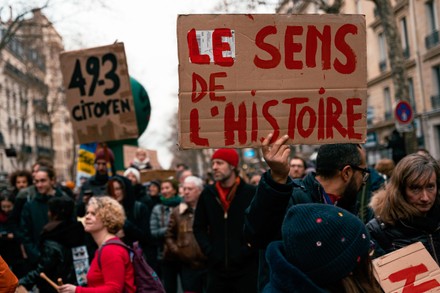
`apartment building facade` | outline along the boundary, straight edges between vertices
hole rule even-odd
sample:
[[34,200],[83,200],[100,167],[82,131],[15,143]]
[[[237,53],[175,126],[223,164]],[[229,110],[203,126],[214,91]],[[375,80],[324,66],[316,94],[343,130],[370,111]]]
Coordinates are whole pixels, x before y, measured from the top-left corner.
[[[436,159],[440,158],[440,40],[439,35],[440,25],[440,0],[391,0],[396,23],[400,33],[406,68],[409,91],[409,100],[414,112],[414,120],[412,126],[415,130],[418,147],[427,149]],[[364,14],[366,18],[367,34],[367,74],[368,98],[367,103],[368,139],[365,145],[368,151],[368,164],[373,164],[382,157],[391,157],[390,149],[385,148],[387,140],[391,133],[396,127],[396,120],[394,116],[394,107],[399,97],[395,97],[395,91],[391,74],[391,69],[387,51],[387,46],[382,24],[377,12],[375,5],[372,1],[360,0],[344,1],[341,13],[348,14]],[[317,6],[309,1],[286,0],[282,2],[277,11],[279,13],[322,13]]]
[[[50,22],[39,10],[34,10],[31,18],[27,19],[17,34],[0,53],[0,146],[0,174],[4,175],[18,169],[30,169],[31,165],[39,158],[44,158],[52,160],[59,180],[70,180],[72,176],[72,167],[74,159],[74,149],[73,132],[68,111],[66,107],[58,54],[64,49],[62,39]],[[8,23],[4,23],[0,31],[3,33]],[[11,155],[15,151],[16,157],[6,156]]]

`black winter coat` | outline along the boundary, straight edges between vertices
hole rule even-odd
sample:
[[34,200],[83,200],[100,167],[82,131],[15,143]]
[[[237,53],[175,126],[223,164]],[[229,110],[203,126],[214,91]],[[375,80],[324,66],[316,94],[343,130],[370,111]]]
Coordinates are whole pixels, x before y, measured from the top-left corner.
[[402,220],[394,225],[387,224],[382,222],[376,218],[371,220],[367,225],[370,235],[376,246],[375,249],[375,257],[377,257],[399,249],[419,241],[423,243],[426,248],[438,264],[440,259],[440,208],[438,207],[431,210],[427,216],[428,217],[415,217],[411,220]]
[[[35,264],[39,257],[38,245],[43,228],[48,222],[48,207],[47,203],[51,196],[43,195],[37,192],[37,193],[34,199],[25,203],[21,215],[20,228],[20,234],[22,238],[22,241],[31,264]],[[55,189],[55,196],[67,196],[60,189]]]
[[71,248],[74,247],[85,245],[85,234],[83,226],[80,222],[74,221],[66,221],[62,222],[56,221],[47,223],[41,235],[41,240],[39,246],[41,253],[36,269],[32,270],[19,280],[20,285],[25,286],[29,291],[35,283],[41,292],[49,293],[56,292],[47,282],[40,277],[40,273],[43,272],[52,280],[56,280],[61,277],[64,283],[77,284],[73,263],[72,252]]
[[246,183],[241,180],[227,213],[225,213],[220,200],[219,195],[214,184],[205,187],[201,194],[196,208],[193,228],[196,239],[202,251],[208,258],[208,266],[212,269],[227,270],[231,272],[237,272],[247,267],[250,263],[255,262],[258,257],[257,251],[253,250],[247,246],[243,236],[244,215],[246,210],[255,194],[255,187]]
[[[246,211],[246,217],[244,231],[247,242],[253,247],[263,249],[271,242],[277,240],[281,240],[281,227],[286,213],[289,207],[296,204],[311,203],[325,203],[324,198],[324,191],[322,186],[316,179],[314,173],[310,173],[302,179],[294,179],[288,178],[286,184],[279,184],[273,180],[269,170],[263,174],[259,183],[256,194],[250,206]],[[356,201],[354,198],[354,202],[346,203],[342,202],[336,203],[336,205],[349,211],[354,214],[357,214],[356,205]]]

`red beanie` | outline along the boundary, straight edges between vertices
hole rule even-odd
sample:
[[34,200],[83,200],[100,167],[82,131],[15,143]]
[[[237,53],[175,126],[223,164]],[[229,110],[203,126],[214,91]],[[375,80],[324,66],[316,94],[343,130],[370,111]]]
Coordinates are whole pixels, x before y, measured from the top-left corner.
[[104,160],[112,164],[114,163],[114,155],[111,149],[107,147],[98,148],[95,154],[95,164],[97,160]]
[[238,165],[239,159],[237,151],[234,149],[229,149],[223,148],[216,151],[215,151],[212,157],[212,161],[214,159],[220,159],[225,161],[231,165],[235,167],[239,166]]

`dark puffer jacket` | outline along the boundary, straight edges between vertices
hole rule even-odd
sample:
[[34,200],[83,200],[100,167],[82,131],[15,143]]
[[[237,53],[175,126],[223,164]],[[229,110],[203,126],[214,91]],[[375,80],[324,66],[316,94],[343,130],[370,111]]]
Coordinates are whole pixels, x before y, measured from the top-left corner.
[[43,272],[52,280],[56,280],[61,277],[64,283],[77,284],[72,255],[72,248],[85,245],[85,234],[83,226],[80,222],[74,221],[52,221],[45,226],[41,235],[41,239],[39,247],[41,254],[36,268],[20,279],[19,284],[25,286],[29,291],[35,283],[41,292],[49,293],[56,292],[47,282],[40,277],[40,273]]
[[375,243],[375,257],[380,256],[409,245],[419,241],[423,243],[426,248],[438,264],[440,259],[440,208],[438,207],[432,209],[426,217],[415,217],[411,220],[402,220],[393,225],[384,223],[377,218],[371,220],[367,225],[369,231],[372,238]]

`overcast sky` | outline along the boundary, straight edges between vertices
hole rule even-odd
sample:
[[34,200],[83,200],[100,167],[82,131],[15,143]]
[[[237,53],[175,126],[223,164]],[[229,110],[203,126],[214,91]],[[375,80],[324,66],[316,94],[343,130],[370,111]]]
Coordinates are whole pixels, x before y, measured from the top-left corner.
[[[152,107],[152,114],[148,128],[138,141],[142,147],[157,150],[160,162],[164,168],[170,167],[172,157],[164,143],[172,131],[168,123],[177,112],[178,104],[178,66],[176,24],[177,14],[214,13],[214,8],[220,0],[125,0],[50,0],[50,5],[44,12],[52,22],[63,38],[66,50],[74,50],[112,44],[117,40],[124,43],[130,75],[138,80],[147,89]],[[17,5],[21,3],[28,5],[44,3],[48,0],[0,0],[0,2]]]

